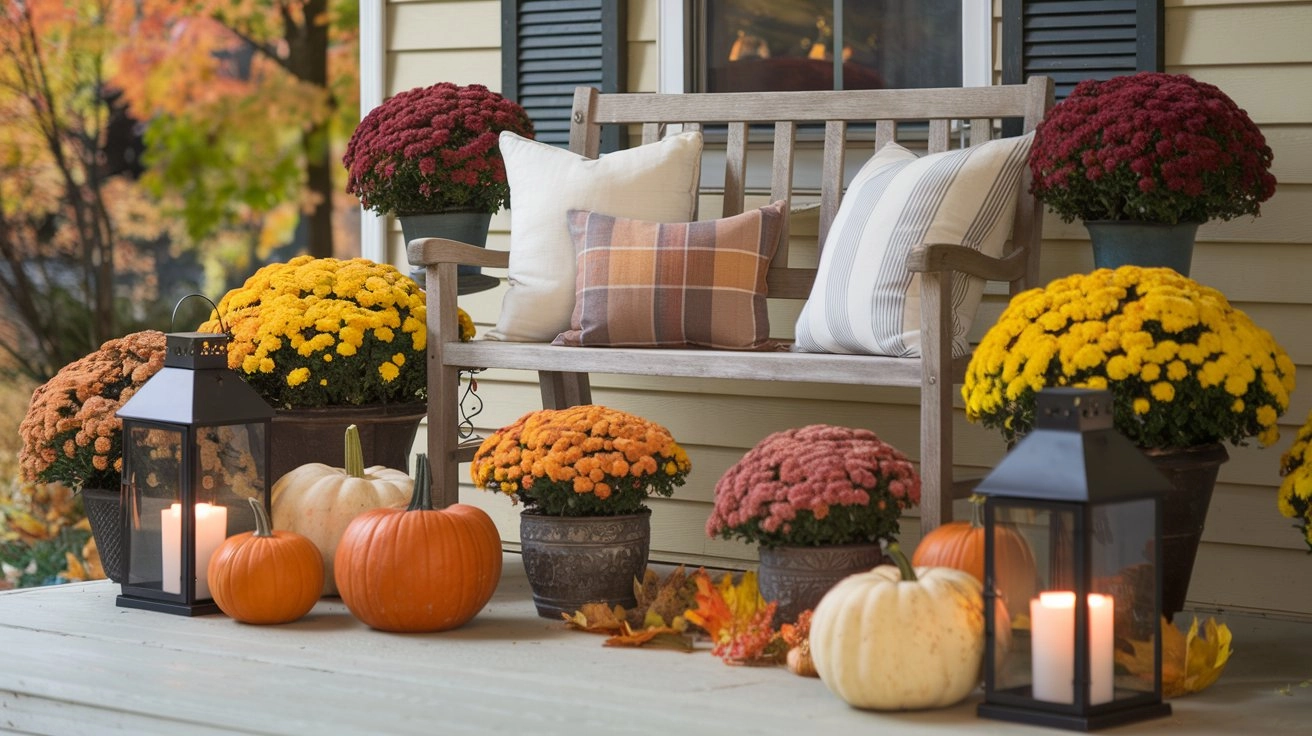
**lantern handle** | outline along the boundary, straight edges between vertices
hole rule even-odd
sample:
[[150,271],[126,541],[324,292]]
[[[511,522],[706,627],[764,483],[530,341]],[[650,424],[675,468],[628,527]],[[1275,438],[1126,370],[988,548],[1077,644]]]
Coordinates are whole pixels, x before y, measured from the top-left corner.
[[208,302],[211,306],[215,315],[219,322],[220,332],[227,334],[227,329],[222,318],[218,313],[217,305],[206,295],[199,293],[190,293],[180,298],[176,304],[172,313],[170,323],[170,332],[174,332],[177,311],[188,298],[195,297],[201,298]]

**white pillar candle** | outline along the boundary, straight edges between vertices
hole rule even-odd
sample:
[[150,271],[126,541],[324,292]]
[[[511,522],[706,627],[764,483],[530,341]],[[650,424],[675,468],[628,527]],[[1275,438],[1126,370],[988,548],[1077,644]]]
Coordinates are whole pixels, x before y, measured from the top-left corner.
[[[1033,697],[1038,700],[1069,704],[1074,702],[1075,593],[1068,591],[1043,592],[1030,602]],[[1090,672],[1090,705],[1111,702],[1113,698],[1113,637],[1114,601],[1110,595],[1088,594]]]
[[[208,562],[226,537],[227,517],[227,507],[198,502],[195,507],[196,542],[195,546],[196,600],[211,598],[207,577]],[[181,504],[174,503],[168,508],[161,510],[162,534],[162,586],[164,592],[178,594],[182,593],[181,560]]]

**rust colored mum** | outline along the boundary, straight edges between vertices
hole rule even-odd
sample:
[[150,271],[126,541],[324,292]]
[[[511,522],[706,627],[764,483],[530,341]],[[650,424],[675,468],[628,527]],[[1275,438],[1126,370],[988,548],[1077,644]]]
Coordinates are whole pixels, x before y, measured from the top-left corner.
[[107,341],[96,351],[67,365],[33,393],[27,414],[20,426],[23,446],[20,452],[20,468],[25,480],[63,483],[75,489],[87,488],[118,489],[121,484],[121,421],[114,414],[146,381],[163,367],[165,355],[165,335],[158,331],[142,331]]
[[497,140],[501,130],[532,137],[533,125],[521,106],[478,84],[462,86],[446,82],[397,94],[370,112],[358,125],[349,142],[343,160],[348,172],[347,192],[359,197],[364,207],[382,214],[416,214],[461,209],[493,213],[509,202],[509,188]]
[[892,540],[899,531],[898,521],[903,510],[920,502],[920,478],[906,456],[868,430],[822,425],[814,425],[775,433],[762,440],[722,476],[715,488],[715,506],[705,528],[710,537],[738,538],[767,547],[786,545],[812,546]]
[[1065,220],[1127,220],[1171,224],[1260,214],[1260,204],[1273,196],[1276,180],[1269,170],[1274,156],[1258,126],[1221,89],[1184,75],[1144,72],[1103,81],[1085,80],[1038,125],[1029,161],[1033,177],[1032,192]]
[[471,464],[471,478],[478,487],[505,493],[515,502],[523,501],[529,509],[562,516],[618,515],[635,513],[643,508],[643,500],[648,494],[671,495],[674,487],[682,485],[691,466],[686,453],[663,426],[624,412],[597,405],[585,405],[556,410],[547,409],[531,412],[484,440]]

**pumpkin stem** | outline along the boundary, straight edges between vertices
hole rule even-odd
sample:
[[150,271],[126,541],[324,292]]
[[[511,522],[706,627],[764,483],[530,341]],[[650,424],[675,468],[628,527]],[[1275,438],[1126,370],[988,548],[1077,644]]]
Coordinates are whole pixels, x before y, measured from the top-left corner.
[[345,429],[345,448],[344,469],[347,475],[354,478],[364,478],[364,463],[358,427],[352,423]]
[[893,559],[899,569],[903,581],[914,582],[918,579],[913,567],[897,542],[890,542],[887,549],[889,554]]
[[431,477],[428,459],[426,453],[417,453],[415,461],[414,481],[411,501],[406,511],[425,510],[433,510],[431,495]]
[[270,519],[265,509],[263,504],[254,497],[250,497],[248,500],[254,512],[255,522],[255,529],[253,533],[253,537],[272,537],[274,536]]
[[968,500],[971,505],[971,515],[970,524],[972,529],[981,529],[983,526],[983,508],[986,497],[980,494],[972,494]]

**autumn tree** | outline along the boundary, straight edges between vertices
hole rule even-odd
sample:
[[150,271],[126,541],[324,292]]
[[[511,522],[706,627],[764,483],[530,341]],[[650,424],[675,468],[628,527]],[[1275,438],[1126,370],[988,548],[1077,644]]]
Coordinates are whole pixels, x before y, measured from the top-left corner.
[[358,2],[321,0],[139,0],[131,40],[120,55],[120,78],[134,114],[147,120],[148,178],[161,196],[179,196],[192,238],[206,237],[225,227],[247,230],[256,244],[270,214],[289,201],[298,208],[308,252],[316,256],[334,255],[334,198],[342,199],[333,175],[341,172],[332,145],[344,141],[358,117],[356,57]]
[[115,254],[134,262],[139,256],[115,223],[115,209],[135,206],[130,185],[106,148],[116,110],[106,82],[109,52],[117,41],[111,27],[111,0],[56,1],[52,2],[6,2],[0,14],[0,181],[0,294],[7,303],[6,328],[0,331],[0,347],[19,372],[40,380],[115,335]]

